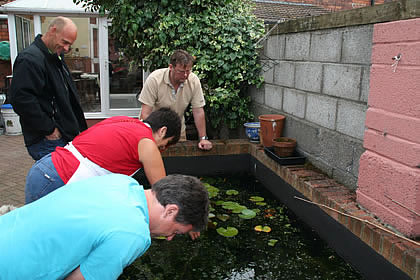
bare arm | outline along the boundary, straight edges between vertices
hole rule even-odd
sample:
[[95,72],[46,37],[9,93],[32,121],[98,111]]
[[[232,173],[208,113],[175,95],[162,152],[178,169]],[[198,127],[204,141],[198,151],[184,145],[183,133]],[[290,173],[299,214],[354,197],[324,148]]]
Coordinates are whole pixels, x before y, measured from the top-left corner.
[[78,267],[65,278],[65,280],[85,280],[85,279],[80,270],[80,266]]
[[201,139],[201,137],[206,136],[206,130],[205,113],[203,107],[199,108],[193,108],[192,111],[194,118],[195,125],[197,129],[199,138],[199,141],[198,146],[200,149],[209,150],[212,148],[212,144],[209,140],[205,140]]
[[147,178],[150,184],[152,185],[162,178],[166,176],[166,173],[161,155],[159,150],[155,142],[148,138],[144,138],[139,141],[138,146],[139,161],[143,164],[143,167]]
[[141,109],[141,113],[139,119],[141,120],[145,120],[151,113],[153,109],[151,106],[144,104],[142,104]]

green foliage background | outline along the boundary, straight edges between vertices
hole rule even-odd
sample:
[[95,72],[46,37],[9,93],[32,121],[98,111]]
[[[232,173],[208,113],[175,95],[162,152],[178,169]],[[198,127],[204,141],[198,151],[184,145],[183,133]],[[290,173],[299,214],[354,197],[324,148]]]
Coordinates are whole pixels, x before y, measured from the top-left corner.
[[254,118],[249,109],[250,98],[244,95],[244,91],[248,85],[262,85],[263,79],[260,74],[261,68],[258,62],[258,48],[255,44],[264,33],[264,24],[252,14],[252,2],[248,0],[166,0],[160,1],[130,0],[72,0],[76,3],[84,3],[85,7],[91,10],[98,10],[102,13],[107,11],[108,17],[112,19],[111,34],[125,49],[125,54],[140,66],[144,59],[143,67],[150,71],[167,66],[170,56],[175,49],[185,49],[197,58],[193,71],[200,77],[206,99],[206,117],[214,128],[219,127],[223,122],[230,128],[234,128]]

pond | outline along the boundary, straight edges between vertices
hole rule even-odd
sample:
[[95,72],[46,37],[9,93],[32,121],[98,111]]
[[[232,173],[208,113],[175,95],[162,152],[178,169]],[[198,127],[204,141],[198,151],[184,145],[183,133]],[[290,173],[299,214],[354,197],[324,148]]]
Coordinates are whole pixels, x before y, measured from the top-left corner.
[[315,232],[300,221],[295,215],[279,202],[257,181],[253,177],[252,176],[206,177],[201,179],[207,184],[211,198],[212,213],[208,229],[201,233],[201,237],[193,242],[188,236],[178,236],[169,242],[165,240],[154,239],[150,248],[145,254],[124,270],[118,280],[129,279],[161,280],[184,279],[224,279],[229,280],[262,279],[364,279],[361,275],[332,250]]

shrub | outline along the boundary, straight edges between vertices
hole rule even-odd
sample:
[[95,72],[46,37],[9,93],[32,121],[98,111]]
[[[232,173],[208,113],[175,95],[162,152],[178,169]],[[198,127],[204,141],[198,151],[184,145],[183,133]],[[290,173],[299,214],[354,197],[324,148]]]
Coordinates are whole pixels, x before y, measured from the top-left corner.
[[185,49],[197,58],[193,70],[200,78],[204,91],[207,104],[205,108],[207,117],[213,127],[218,127],[224,123],[230,128],[234,128],[254,117],[249,111],[250,99],[243,94],[248,85],[261,86],[263,79],[260,75],[261,67],[258,62],[258,47],[255,42],[264,34],[264,24],[253,15],[251,0],[170,0],[155,1],[135,0],[74,0],[75,3],[84,3],[85,7],[92,10],[107,11],[108,17],[112,19],[111,34],[125,49],[125,55],[139,65],[143,63],[144,69],[152,71],[158,68],[167,67],[169,57],[175,49]]

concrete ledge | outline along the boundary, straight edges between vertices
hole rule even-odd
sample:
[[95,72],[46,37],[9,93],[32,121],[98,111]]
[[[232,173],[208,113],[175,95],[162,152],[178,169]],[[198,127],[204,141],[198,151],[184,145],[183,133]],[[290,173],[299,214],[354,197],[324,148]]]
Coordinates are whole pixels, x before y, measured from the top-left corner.
[[279,24],[271,34],[280,34],[318,30],[341,27],[370,24],[408,19],[420,17],[420,2],[417,0],[401,0],[384,4],[349,10],[331,13],[318,16],[308,17],[289,21]]
[[[420,246],[388,233],[364,221],[381,226],[380,222],[370,213],[360,208],[356,201],[356,193],[317,170],[305,165],[281,166],[265,154],[261,145],[253,144],[244,139],[223,140],[213,141],[214,148],[210,151],[200,151],[197,147],[197,142],[191,141],[179,143],[163,153],[164,159],[169,161],[171,157],[198,157],[205,162],[211,163],[214,156],[233,155],[240,156],[236,159],[243,161],[239,165],[243,166],[250,165],[243,156],[248,154],[274,173],[297,191],[313,202],[325,205],[345,214],[345,215],[320,207],[319,208],[336,221],[345,227],[354,235],[388,261],[405,273],[412,279],[420,279]],[[353,216],[362,220],[355,219],[346,215]],[[230,165],[234,164],[229,160]]]

